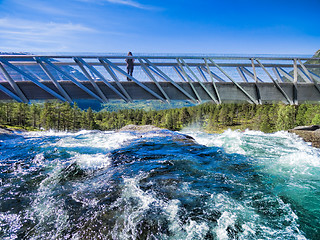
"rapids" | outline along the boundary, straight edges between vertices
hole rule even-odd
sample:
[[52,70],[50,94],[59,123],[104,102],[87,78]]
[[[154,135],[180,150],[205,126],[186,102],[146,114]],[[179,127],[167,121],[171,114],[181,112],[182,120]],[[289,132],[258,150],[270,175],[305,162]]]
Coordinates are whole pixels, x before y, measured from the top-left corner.
[[221,134],[209,134],[197,131],[187,130],[180,132],[156,129],[147,132],[127,131],[110,132],[94,131],[82,131],[75,133],[49,131],[45,132],[32,132],[0,136],[0,239],[7,239],[260,239],[320,239],[320,151],[306,143],[295,135],[284,132],[269,134],[250,130],[243,132],[229,130]]

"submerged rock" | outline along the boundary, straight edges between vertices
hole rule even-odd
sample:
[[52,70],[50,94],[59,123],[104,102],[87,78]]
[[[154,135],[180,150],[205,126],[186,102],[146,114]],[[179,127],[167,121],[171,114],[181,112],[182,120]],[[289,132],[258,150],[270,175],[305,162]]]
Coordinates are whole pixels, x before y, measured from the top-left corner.
[[65,182],[74,180],[79,179],[85,176],[86,176],[86,174],[84,170],[80,168],[80,166],[75,162],[72,163],[63,169],[61,171],[59,174],[59,182]]

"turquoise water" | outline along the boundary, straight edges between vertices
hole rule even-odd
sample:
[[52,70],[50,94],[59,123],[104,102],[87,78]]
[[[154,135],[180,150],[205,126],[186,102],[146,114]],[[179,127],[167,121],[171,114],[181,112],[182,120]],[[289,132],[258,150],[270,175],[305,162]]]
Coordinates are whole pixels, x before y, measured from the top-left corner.
[[[123,132],[80,131],[76,133],[56,132],[36,132],[0,136],[0,239],[7,239],[320,239],[320,151],[306,143],[296,136],[285,132],[269,134],[253,131],[238,132],[229,130],[221,134],[209,134],[192,130],[186,130],[179,133],[166,130],[159,130],[143,133]],[[186,136],[192,136],[194,140]]]

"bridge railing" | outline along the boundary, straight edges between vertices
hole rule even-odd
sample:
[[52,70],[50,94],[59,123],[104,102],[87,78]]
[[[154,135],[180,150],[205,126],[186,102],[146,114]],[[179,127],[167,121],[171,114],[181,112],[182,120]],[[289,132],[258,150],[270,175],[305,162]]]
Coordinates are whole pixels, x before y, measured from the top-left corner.
[[[65,81],[70,81],[89,95],[102,102],[109,101],[107,97],[96,83],[102,82],[121,98],[127,101],[132,101],[132,97],[128,93],[124,86],[124,82],[130,81],[138,85],[157,99],[171,101],[161,84],[163,82],[168,82],[185,95],[187,99],[194,101],[201,99],[194,84],[199,84],[215,103],[221,103],[218,90],[215,84],[232,83],[249,98],[250,102],[259,103],[259,97],[251,96],[240,84],[244,82],[253,83],[273,83],[289,103],[293,103],[282,88],[280,83],[290,83],[294,84],[311,83],[320,91],[318,84],[320,80],[320,59],[303,57],[276,57],[262,56],[258,57],[201,55],[195,56],[182,55],[170,56],[137,55],[132,57],[120,55],[110,55],[104,56],[92,55],[64,55],[0,55],[0,82],[9,82],[10,88],[0,85],[0,91],[18,101],[25,102],[29,101],[17,84],[22,81],[29,81],[46,91],[54,97],[64,101],[73,101],[61,84]],[[133,76],[127,75],[126,58],[134,58],[134,71]],[[194,93],[193,97],[178,84],[182,82],[189,84]],[[161,94],[157,93],[146,86],[145,82],[154,82]],[[90,89],[82,83],[90,82],[95,90]],[[51,81],[56,89],[49,88],[45,83]],[[212,83],[213,91],[203,83]]]

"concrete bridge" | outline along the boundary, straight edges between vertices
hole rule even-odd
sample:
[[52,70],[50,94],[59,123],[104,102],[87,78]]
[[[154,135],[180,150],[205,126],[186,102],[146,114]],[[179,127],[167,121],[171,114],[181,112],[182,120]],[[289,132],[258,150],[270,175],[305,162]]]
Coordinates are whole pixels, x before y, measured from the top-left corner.
[[135,64],[133,76],[127,75],[125,59],[130,57],[122,55],[94,56],[67,56],[31,55],[19,54],[17,55],[0,55],[0,100],[14,100],[27,103],[31,100],[40,100],[55,99],[71,102],[78,99],[95,99],[105,104],[109,99],[121,99],[127,102],[135,100],[152,99],[170,102],[172,100],[185,100],[193,102],[212,101],[218,104],[225,102],[249,102],[255,104],[282,102],[289,104],[296,104],[306,102],[320,102],[320,58],[284,57],[252,57],[203,55],[193,56],[155,56],[151,55],[145,56],[140,55],[134,56]]

